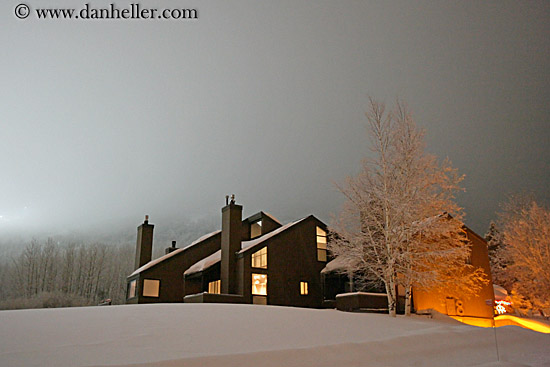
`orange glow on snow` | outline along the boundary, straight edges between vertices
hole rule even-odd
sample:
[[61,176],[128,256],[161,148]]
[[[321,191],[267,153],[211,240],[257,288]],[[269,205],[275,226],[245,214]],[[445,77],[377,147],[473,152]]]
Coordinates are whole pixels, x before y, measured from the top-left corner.
[[[513,325],[518,326],[538,332],[550,334],[550,325],[536,320],[522,318],[515,316],[506,314],[504,315],[495,316],[494,321],[495,326],[498,327],[509,325]],[[493,319],[487,318],[464,317],[454,316],[450,316],[454,319],[458,321],[469,325],[486,328],[493,327]]]

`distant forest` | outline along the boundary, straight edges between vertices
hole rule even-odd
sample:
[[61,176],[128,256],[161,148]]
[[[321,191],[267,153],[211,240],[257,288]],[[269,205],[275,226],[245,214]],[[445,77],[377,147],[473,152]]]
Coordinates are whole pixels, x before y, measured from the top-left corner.
[[[80,236],[76,235],[53,237],[40,240],[3,240],[0,244],[0,310],[11,309],[64,307],[97,305],[109,299],[112,304],[121,304],[125,303],[126,287],[126,278],[134,269],[136,232],[135,228],[131,231],[126,231],[113,235],[104,234]],[[210,218],[192,222],[174,223],[156,226],[155,231],[160,230],[154,236],[154,258],[164,255],[164,248],[169,247],[172,240],[177,240],[177,247],[183,247],[202,235],[219,228],[217,221]]]
[[120,245],[92,244],[88,245],[71,243],[67,244],[59,244],[50,238],[43,243],[33,240],[27,245],[19,255],[11,257],[8,261],[3,261],[0,267],[0,277],[2,285],[0,292],[0,309],[82,306],[96,304],[105,299],[109,298],[115,303],[123,303],[125,292],[125,277],[132,272],[134,247],[128,244]]

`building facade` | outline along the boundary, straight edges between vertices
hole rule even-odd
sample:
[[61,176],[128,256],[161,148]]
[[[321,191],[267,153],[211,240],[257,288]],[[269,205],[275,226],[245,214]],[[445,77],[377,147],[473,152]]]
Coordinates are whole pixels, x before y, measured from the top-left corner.
[[[222,208],[222,224],[220,230],[205,235],[183,248],[176,248],[174,242],[163,257],[152,260],[153,233],[154,227],[146,218],[137,231],[135,270],[127,279],[127,303],[167,303],[175,302],[198,303],[241,303],[319,308],[324,307],[338,307],[337,300],[345,303],[344,309],[384,309],[384,300],[379,296],[385,289],[371,289],[366,293],[354,294],[353,277],[342,271],[338,258],[332,260],[327,252],[327,226],[312,215],[284,225],[267,213],[260,212],[242,220],[242,206],[232,201]],[[477,294],[465,297],[453,289],[427,291],[413,288],[413,309],[418,312],[434,310],[453,316],[491,317],[493,312],[492,302],[495,300],[491,281]],[[483,238],[464,226],[471,250],[470,262],[474,267],[482,269],[491,278],[487,245]],[[398,288],[398,312],[404,310],[404,291]]]
[[429,291],[413,287],[413,298],[415,311],[420,312],[432,309],[444,314],[451,316],[460,316],[490,318],[494,316],[494,307],[495,297],[491,274],[487,243],[484,239],[465,225],[463,227],[466,233],[470,249],[469,263],[475,268],[482,268],[488,279],[488,283],[482,286],[481,290],[475,294],[465,295],[453,287],[443,286],[435,290]]
[[[485,240],[466,226],[462,225],[470,251],[468,262],[475,269],[482,269],[489,281],[482,286],[480,291],[474,294],[465,294],[454,286],[445,285],[428,290],[412,286],[412,310],[417,313],[427,313],[433,310],[451,316],[491,318],[493,314],[494,295],[487,244]],[[322,270],[325,304],[340,308],[339,303],[343,304],[342,309],[354,308],[359,309],[380,309],[377,295],[385,292],[382,287],[369,289],[366,293],[356,291],[353,286],[354,282],[353,275],[346,274],[344,266],[337,257],[328,263],[326,267]],[[397,286],[397,312],[404,312],[405,304],[405,291],[403,287]],[[385,305],[387,309],[387,300]],[[350,303],[355,306],[349,306]]]
[[169,248],[164,256],[151,261],[153,232],[153,225],[148,223],[148,217],[138,228],[138,237],[136,245],[136,269],[127,279],[127,303],[202,302],[245,303],[322,308],[323,298],[323,286],[321,282],[321,271],[327,263],[326,236],[326,225],[312,215],[284,225],[267,213],[261,212],[242,220],[242,207],[232,200],[222,210],[222,229],[204,236],[181,249]]

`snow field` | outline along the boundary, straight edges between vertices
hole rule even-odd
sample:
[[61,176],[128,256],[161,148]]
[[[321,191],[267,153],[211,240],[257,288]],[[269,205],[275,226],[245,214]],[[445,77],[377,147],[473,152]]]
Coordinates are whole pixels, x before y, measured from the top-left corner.
[[0,366],[168,366],[366,366],[475,366],[482,367],[505,366],[550,366],[550,334],[543,334],[513,326],[497,328],[497,335],[501,362],[497,362],[494,331],[461,324],[453,320],[433,320],[416,317],[407,318],[403,317],[392,318],[382,314],[348,313],[331,310],[317,310],[270,306],[211,304],[160,304],[8,311],[0,311]]

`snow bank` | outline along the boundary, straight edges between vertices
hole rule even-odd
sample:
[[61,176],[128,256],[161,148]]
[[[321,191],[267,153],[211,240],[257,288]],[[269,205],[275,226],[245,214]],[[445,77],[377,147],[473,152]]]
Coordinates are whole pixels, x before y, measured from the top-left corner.
[[496,365],[496,351],[493,330],[446,323],[417,317],[393,319],[385,315],[344,313],[333,310],[314,310],[268,306],[204,304],[159,304],[57,309],[0,311],[0,365],[5,366],[103,366],[107,365],[204,366],[244,366],[261,364],[265,366],[346,366],[358,365],[379,366],[542,366],[550,363],[550,336],[511,326],[499,328],[497,333],[502,363]]

